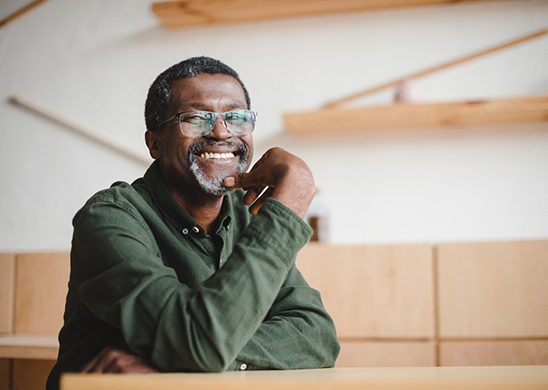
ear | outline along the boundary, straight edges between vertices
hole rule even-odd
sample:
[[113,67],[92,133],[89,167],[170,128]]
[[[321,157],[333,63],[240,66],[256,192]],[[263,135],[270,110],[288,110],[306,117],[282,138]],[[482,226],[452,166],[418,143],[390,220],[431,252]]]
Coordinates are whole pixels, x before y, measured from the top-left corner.
[[145,133],[145,140],[147,147],[148,147],[150,156],[155,160],[159,158],[161,154],[160,151],[160,138],[158,134],[154,132],[147,130]]

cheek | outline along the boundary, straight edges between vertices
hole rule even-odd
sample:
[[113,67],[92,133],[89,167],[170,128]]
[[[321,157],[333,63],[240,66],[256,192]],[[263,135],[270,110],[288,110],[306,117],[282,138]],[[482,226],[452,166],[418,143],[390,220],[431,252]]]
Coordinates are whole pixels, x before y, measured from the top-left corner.
[[248,151],[248,160],[251,161],[252,161],[253,157],[253,153],[254,149],[253,138],[250,136],[248,136],[242,139],[245,144],[247,145]]

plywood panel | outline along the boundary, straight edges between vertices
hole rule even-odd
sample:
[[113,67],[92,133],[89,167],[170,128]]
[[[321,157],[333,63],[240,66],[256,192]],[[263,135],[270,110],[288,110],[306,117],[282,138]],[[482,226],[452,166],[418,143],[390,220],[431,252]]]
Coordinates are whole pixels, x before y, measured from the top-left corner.
[[444,342],[440,343],[440,357],[441,365],[448,366],[491,365],[548,365],[548,339],[542,340],[494,341],[458,341]]
[[0,253],[0,333],[12,333],[14,304],[14,292],[15,270],[15,254]]
[[439,286],[440,336],[486,337],[525,336],[548,336],[548,241],[532,241],[528,242],[513,242],[439,245]]
[[435,366],[434,347],[432,342],[424,341],[395,342],[391,341],[341,341],[341,351],[336,366],[341,367],[392,367],[399,366],[403,367],[418,366]]
[[22,254],[16,256],[16,288],[14,333],[46,334],[57,334],[62,324],[62,320],[69,276],[69,255],[65,253],[50,253],[46,254]]
[[325,306],[334,319],[339,337],[429,337],[433,336],[432,269],[431,247],[427,245],[369,246],[345,246],[309,244],[300,252],[297,262],[298,267],[312,286],[321,292]]
[[11,388],[10,383],[11,361],[8,359],[0,359],[0,389],[8,390]]
[[384,130],[454,126],[484,125],[506,123],[545,122],[548,116],[548,96],[534,96],[517,98],[450,102],[438,103],[410,103],[346,109],[330,109],[284,114],[283,118],[285,127],[289,133],[306,136],[333,135],[333,129],[337,128],[337,134],[348,134]]
[[13,361],[13,390],[30,390],[45,389],[45,386],[49,373],[55,362],[54,361],[40,360],[24,360],[18,359]]

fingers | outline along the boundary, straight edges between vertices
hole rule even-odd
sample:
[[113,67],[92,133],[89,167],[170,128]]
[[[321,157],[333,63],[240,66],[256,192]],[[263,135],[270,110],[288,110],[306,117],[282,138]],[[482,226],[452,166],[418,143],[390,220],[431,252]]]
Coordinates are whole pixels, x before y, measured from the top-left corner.
[[105,347],[102,351],[89,361],[81,370],[82,372],[87,373],[91,373],[104,372],[105,368],[109,367],[112,363],[119,355],[121,351],[112,347]]
[[100,355],[97,355],[82,367],[80,371],[84,373],[90,373],[95,372],[95,368],[99,359],[98,356]]
[[270,183],[262,183],[265,179],[259,168],[264,162],[268,153],[267,152],[254,164],[250,172],[246,173],[241,173],[237,175],[226,177],[222,183],[230,190],[238,188],[248,189],[254,186],[260,186],[263,188]]
[[250,206],[249,211],[253,216],[257,215],[262,207],[266,201],[271,195],[273,191],[273,188],[269,188],[261,194],[254,203]]
[[241,173],[237,175],[233,176],[226,177],[222,183],[229,189],[233,189],[240,188],[246,189],[252,186],[253,182],[251,172],[247,173]]
[[106,347],[97,355],[81,368],[81,372],[88,373],[145,373],[158,372],[158,370],[144,361],[140,357],[112,347]]

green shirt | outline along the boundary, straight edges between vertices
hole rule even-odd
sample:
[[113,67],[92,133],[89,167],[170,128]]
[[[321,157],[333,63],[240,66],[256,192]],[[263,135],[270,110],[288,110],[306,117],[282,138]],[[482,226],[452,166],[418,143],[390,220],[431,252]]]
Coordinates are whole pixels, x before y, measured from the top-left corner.
[[211,234],[203,230],[173,199],[167,190],[157,163],[153,163],[142,179],[138,179],[131,185],[121,182],[94,195],[75,216],[71,256],[71,272],[63,327],[59,335],[60,347],[58,359],[48,379],[48,389],[56,389],[61,372],[76,371],[106,346],[122,347],[144,358],[163,371],[217,371],[241,369],[289,369],[333,366],[339,350],[333,323],[323,306],[319,293],[308,285],[294,265],[295,256],[311,236],[311,228],[287,207],[273,199],[268,199],[257,216],[252,217],[243,203],[243,190],[234,191],[225,196],[220,215]]

